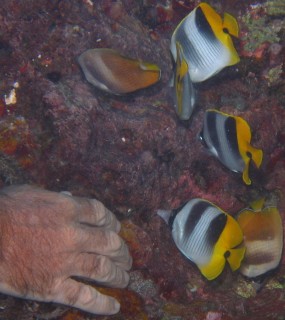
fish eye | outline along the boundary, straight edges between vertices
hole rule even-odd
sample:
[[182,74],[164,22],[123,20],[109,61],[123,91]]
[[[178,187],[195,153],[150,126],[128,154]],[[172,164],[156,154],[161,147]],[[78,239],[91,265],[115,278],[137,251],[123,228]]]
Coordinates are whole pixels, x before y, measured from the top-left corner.
[[224,254],[224,256],[226,259],[229,258],[231,253],[229,252],[231,251],[226,251]]
[[252,158],[252,153],[248,151],[247,150],[246,154],[251,160]]
[[227,34],[229,34],[229,30],[227,28],[223,28],[223,32]]

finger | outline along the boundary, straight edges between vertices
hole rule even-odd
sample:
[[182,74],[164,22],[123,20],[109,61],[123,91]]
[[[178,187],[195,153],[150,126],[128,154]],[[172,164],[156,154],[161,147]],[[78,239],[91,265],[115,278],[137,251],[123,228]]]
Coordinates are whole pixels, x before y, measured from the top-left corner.
[[75,273],[72,275],[76,276],[89,279],[112,287],[123,288],[127,286],[129,281],[129,276],[127,272],[119,267],[114,263],[107,257],[90,254],[80,254],[78,258],[74,265]]
[[107,256],[121,268],[125,270],[130,270],[132,263],[132,259],[129,252],[128,248],[124,241],[115,232],[106,230],[99,228],[95,229],[86,227],[82,228],[76,228],[75,234],[77,246],[78,246],[81,253],[95,253],[95,254]]
[[68,278],[63,283],[59,288],[55,298],[52,300],[55,302],[74,307],[91,313],[105,315],[111,315],[116,313],[120,310],[120,305],[117,300],[111,297],[102,294],[92,287],[84,284],[75,280]]
[[78,209],[76,212],[76,220],[81,223],[86,224],[103,227],[109,230],[112,230],[118,233],[121,227],[120,222],[116,219],[115,215],[104,206],[101,202],[94,199],[81,198],[77,197],[72,197],[76,202]]

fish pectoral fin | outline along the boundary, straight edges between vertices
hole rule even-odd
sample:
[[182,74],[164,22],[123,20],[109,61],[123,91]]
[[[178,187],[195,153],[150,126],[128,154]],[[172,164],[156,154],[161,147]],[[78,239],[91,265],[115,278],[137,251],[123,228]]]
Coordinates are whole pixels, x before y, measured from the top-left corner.
[[245,247],[239,247],[241,248],[236,248],[228,250],[228,253],[226,258],[230,266],[232,271],[236,271],[239,268],[244,257],[245,251],[246,250]]
[[226,260],[223,254],[217,254],[213,253],[211,260],[206,265],[200,266],[198,264],[198,267],[203,275],[209,280],[212,280],[218,277],[222,272],[224,268]]

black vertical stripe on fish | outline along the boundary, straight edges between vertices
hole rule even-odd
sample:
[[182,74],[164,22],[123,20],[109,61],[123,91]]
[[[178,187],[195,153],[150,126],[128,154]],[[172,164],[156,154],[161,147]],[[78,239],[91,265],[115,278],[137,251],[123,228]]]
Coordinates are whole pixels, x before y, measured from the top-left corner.
[[[237,141],[232,143],[231,139],[237,140],[237,135],[236,131],[234,137],[234,132],[229,132],[236,127],[232,120],[235,122],[235,118],[222,114],[217,113],[217,122],[216,127],[218,134],[221,149],[218,152],[218,156],[219,160],[231,170],[237,172],[242,172],[244,168],[244,163],[243,159],[240,155],[239,152],[235,152],[233,149],[233,145],[237,144]],[[229,118],[233,119],[229,122],[231,126],[230,127],[231,130],[228,129],[225,124]]]
[[[206,128],[207,134],[210,140],[210,144],[216,149],[218,153],[220,153],[221,147],[219,138],[218,134],[217,125],[217,113],[213,112],[207,112],[206,117]],[[206,143],[208,142],[207,140]]]
[[[185,48],[184,50],[184,54],[187,58],[188,61],[191,61],[191,64],[196,65],[197,65],[201,64],[202,60],[202,58],[194,47],[190,40],[185,41],[185,39],[188,39],[188,36],[185,30],[185,28],[179,28],[176,33],[176,41],[178,41],[182,43]],[[189,52],[190,54],[192,56],[189,56]]]
[[243,159],[240,154],[239,149],[237,137],[237,131],[236,120],[235,118],[218,112],[212,111],[207,111],[205,117],[203,131],[201,138],[202,138],[210,151],[226,166],[231,170],[237,172],[243,172],[245,164]]
[[196,203],[191,207],[186,221],[185,220],[184,233],[185,235],[190,236],[198,223],[203,213],[211,206],[208,202],[204,201],[199,201]]
[[209,41],[213,41],[213,42],[217,41],[216,37],[211,27],[204,14],[203,10],[199,7],[197,7],[195,14],[195,22],[198,30],[201,30],[205,36]]
[[239,150],[238,142],[237,137],[237,133],[236,120],[232,117],[228,117],[224,123],[226,135],[227,137],[227,141],[231,151],[235,159],[240,159],[241,157]]
[[[204,32],[197,28],[197,26],[194,20],[190,19],[191,20],[185,20],[180,27],[176,30],[175,37],[175,41],[179,41],[183,45],[184,51],[185,56],[187,60],[191,61],[190,68],[194,66],[200,69],[201,67],[205,69],[211,68],[213,64],[215,64],[216,59],[220,57],[223,53],[224,48],[220,41],[216,39],[213,41],[212,37],[205,36]],[[201,49],[208,51],[208,54],[201,54]]]
[[173,226],[173,223],[177,215],[184,207],[188,202],[187,202],[185,203],[184,203],[180,206],[177,208],[172,210],[170,217],[168,221],[168,224],[171,230],[172,230]]
[[[213,31],[210,25],[206,19],[204,14],[200,7],[195,13],[195,21],[193,21],[195,26],[196,32],[191,33],[191,37],[194,43],[195,43],[195,47],[199,48],[199,54],[201,57],[201,62],[200,66],[202,66],[206,69],[212,69],[219,59],[224,56],[225,52],[224,46],[216,36]],[[197,12],[199,17],[199,12],[201,12],[201,18],[202,19],[197,19]],[[197,21],[200,21],[202,28],[199,28],[199,25],[197,25]],[[204,32],[206,28],[207,32]]]
[[221,213],[211,221],[207,232],[206,235],[206,240],[208,245],[212,247],[214,247],[225,227],[227,222],[227,217],[225,214]]

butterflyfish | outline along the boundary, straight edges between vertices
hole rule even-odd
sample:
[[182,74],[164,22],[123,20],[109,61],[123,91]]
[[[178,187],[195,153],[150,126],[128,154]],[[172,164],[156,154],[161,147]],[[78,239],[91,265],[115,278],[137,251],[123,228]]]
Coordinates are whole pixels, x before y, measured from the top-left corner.
[[243,244],[246,248],[246,251],[244,259],[239,270],[243,275],[249,278],[254,278],[259,277],[276,268],[279,264],[281,259],[283,247],[283,230],[281,216],[276,206],[270,206],[264,207],[264,199],[261,199],[251,204],[250,208],[246,208],[239,213],[237,220],[243,232],[244,238]]
[[114,50],[105,48],[90,49],[86,51],[79,56],[78,61],[88,82],[100,89],[110,93],[119,95],[133,92],[152,85],[159,81],[161,73],[160,69],[157,65],[139,60],[132,59],[124,56]]
[[224,68],[238,63],[240,59],[236,50],[233,44],[231,36],[238,37],[239,29],[236,19],[228,13],[224,13],[223,19],[210,5],[202,2],[188,15],[182,20],[173,33],[171,40],[171,51],[175,61],[178,55],[176,43],[179,42],[182,46],[185,57],[188,64],[188,70],[192,82],[201,82],[211,77],[219,72]]
[[234,116],[215,110],[207,110],[204,117],[204,122],[202,131],[200,135],[200,138],[210,152],[220,160],[226,167],[235,172],[243,173],[243,181],[248,185],[252,184],[249,175],[249,167],[251,159],[255,164],[258,169],[262,162],[263,154],[262,150],[252,147],[250,143],[251,141],[251,131],[247,122],[242,117]]
[[188,64],[184,56],[182,47],[179,42],[176,42],[177,52],[177,58],[175,66],[174,86],[175,92],[176,102],[175,106],[178,115],[181,120],[187,120],[190,118],[195,106],[196,98],[195,90],[192,83],[188,69]]
[[197,198],[189,201],[180,208],[172,211],[160,210],[157,212],[168,224],[172,230],[172,236],[177,247],[188,259],[195,263],[201,272],[208,280],[212,280],[219,276],[223,270],[227,261],[234,272],[239,268],[245,252],[244,246],[239,246],[243,240],[243,235],[240,227],[234,218],[210,202],[202,199]]

